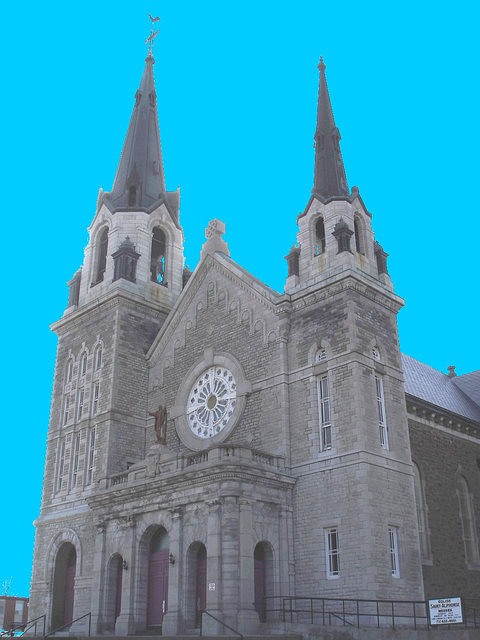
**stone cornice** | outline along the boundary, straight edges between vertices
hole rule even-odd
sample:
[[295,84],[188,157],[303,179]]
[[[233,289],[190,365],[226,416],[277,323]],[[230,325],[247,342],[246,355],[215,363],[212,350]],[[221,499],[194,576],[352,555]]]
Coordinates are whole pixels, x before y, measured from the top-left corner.
[[425,401],[409,394],[406,394],[407,413],[413,418],[434,428],[440,428],[444,431],[457,435],[461,434],[480,441],[480,423],[471,420]]

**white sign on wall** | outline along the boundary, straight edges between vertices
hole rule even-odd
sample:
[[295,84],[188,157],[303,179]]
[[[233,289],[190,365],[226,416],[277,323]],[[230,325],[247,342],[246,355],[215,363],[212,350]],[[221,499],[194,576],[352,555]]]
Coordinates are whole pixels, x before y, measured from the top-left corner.
[[208,588],[209,586],[209,591],[215,591],[216,589],[216,583],[212,583],[214,582],[210,583],[209,582]]
[[430,624],[435,625],[463,623],[463,618],[461,597],[453,597],[451,598],[447,598],[431,600],[428,601],[429,605]]

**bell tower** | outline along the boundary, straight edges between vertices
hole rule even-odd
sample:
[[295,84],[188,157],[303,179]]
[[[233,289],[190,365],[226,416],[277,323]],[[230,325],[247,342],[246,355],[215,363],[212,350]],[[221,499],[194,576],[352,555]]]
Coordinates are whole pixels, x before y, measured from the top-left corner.
[[292,467],[298,475],[296,490],[296,516],[297,538],[306,530],[315,531],[315,542],[307,554],[300,552],[296,558],[296,588],[298,593],[315,593],[320,588],[323,595],[364,598],[423,599],[423,586],[419,549],[417,530],[412,467],[396,316],[404,301],[395,294],[386,266],[386,254],[376,241],[371,223],[372,219],[355,186],[349,192],[340,147],[340,134],[335,122],[325,75],[325,65],[321,59],[315,143],[314,187],[305,211],[298,216],[297,242],[287,255],[288,271],[285,292],[292,306],[289,343],[290,369],[307,375],[307,381],[294,381],[291,388]]

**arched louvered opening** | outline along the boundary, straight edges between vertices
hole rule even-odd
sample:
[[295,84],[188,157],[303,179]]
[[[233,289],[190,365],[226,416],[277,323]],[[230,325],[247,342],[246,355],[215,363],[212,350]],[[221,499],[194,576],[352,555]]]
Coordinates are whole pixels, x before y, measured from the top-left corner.
[[153,231],[151,250],[151,280],[157,282],[160,284],[166,285],[166,236],[162,229],[155,227]]
[[93,278],[92,286],[98,283],[103,281],[106,268],[107,255],[108,249],[108,228],[103,228],[98,237],[98,241],[96,255],[96,262],[94,280]]
[[315,227],[315,255],[318,255],[324,253],[326,248],[326,241],[324,220],[321,216],[317,221]]

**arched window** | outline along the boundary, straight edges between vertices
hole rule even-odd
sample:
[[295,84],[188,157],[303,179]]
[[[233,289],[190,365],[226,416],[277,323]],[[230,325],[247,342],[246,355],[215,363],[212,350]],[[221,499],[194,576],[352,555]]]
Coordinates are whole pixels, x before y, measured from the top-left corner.
[[166,271],[166,237],[164,232],[160,228],[156,227],[153,231],[151,250],[151,280],[166,285],[166,281],[165,277]]
[[361,223],[356,215],[354,218],[354,230],[356,249],[357,253],[363,254],[364,252],[363,246],[362,229]]
[[95,277],[94,277],[92,285],[94,285],[102,281],[103,281],[106,267],[107,254],[108,248],[108,229],[105,227],[100,233],[98,237],[98,241],[96,261]]
[[71,358],[70,357],[67,363],[66,374],[66,383],[70,383],[72,381],[73,373],[73,359]]
[[380,353],[379,348],[375,345],[376,346],[372,347],[372,356],[374,360],[379,361],[380,361]]
[[95,366],[94,364],[95,371],[97,371],[101,368],[103,352],[101,344],[96,348],[95,355]]
[[420,471],[416,463],[413,463],[414,475],[414,485],[416,502],[417,522],[418,520],[419,537],[421,556],[422,559],[430,559],[430,553],[428,531],[427,516],[422,481]]
[[325,252],[326,244],[325,229],[323,217],[319,217],[317,221],[315,227],[316,244],[315,247],[315,256]]
[[478,548],[476,538],[474,517],[473,512],[471,498],[468,485],[466,479],[460,476],[457,482],[457,489],[459,500],[460,517],[462,526],[462,530],[465,550],[466,560],[469,565],[474,565],[478,564],[479,560]]
[[80,363],[80,376],[82,377],[86,375],[87,367],[87,353],[83,353]]

